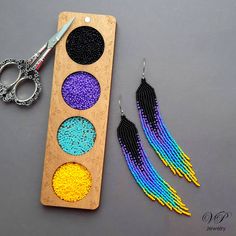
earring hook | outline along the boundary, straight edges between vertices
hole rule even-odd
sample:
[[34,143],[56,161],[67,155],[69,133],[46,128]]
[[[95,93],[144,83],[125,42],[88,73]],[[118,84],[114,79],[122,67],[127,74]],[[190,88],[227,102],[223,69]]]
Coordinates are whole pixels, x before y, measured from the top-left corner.
[[124,112],[121,105],[121,96],[120,96],[118,101],[121,115],[122,117],[124,114]]
[[143,66],[142,79],[145,79],[145,75],[146,65],[146,60],[147,59],[143,58]]

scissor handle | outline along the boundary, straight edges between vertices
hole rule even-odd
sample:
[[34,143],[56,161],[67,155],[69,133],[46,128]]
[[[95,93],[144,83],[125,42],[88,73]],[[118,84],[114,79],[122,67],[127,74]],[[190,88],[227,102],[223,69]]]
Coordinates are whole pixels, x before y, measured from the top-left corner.
[[[0,99],[1,97],[4,102],[14,102],[19,105],[23,105],[27,106],[32,104],[38,97],[40,93],[42,88],[39,79],[39,75],[38,71],[32,68],[30,68],[26,61],[23,60],[7,59],[0,63]],[[33,93],[29,98],[25,99],[21,99],[17,97],[17,89],[18,87],[21,83],[27,81],[25,80],[30,80],[34,82],[35,86],[35,89]],[[1,82],[1,76],[2,72],[10,65],[16,65],[19,70],[19,72],[18,76],[16,80],[10,84],[6,85]]]
[[[27,73],[19,79],[9,92],[4,96],[3,97],[3,101],[6,102],[13,102],[13,101],[18,105],[28,106],[32,104],[33,102],[37,100],[42,89],[41,82],[40,84],[39,78],[39,74],[37,70],[29,70],[31,71],[27,71]],[[32,95],[26,99],[21,99],[17,97],[17,92],[18,86],[22,83],[26,81],[26,80],[30,80],[34,82],[35,87],[34,91]]]
[[[0,98],[5,95],[12,86],[14,86],[19,79],[23,76],[27,69],[27,67],[24,60],[19,60],[13,59],[9,58],[11,59],[6,59],[0,63]],[[9,84],[6,84],[2,83],[1,78],[1,76],[4,70],[5,70],[11,65],[16,65],[19,72],[17,77],[15,81]]]

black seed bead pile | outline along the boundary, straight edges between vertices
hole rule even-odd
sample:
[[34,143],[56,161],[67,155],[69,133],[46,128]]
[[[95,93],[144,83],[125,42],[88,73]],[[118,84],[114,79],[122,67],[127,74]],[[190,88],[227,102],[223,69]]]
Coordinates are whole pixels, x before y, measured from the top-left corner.
[[95,29],[91,27],[87,26],[83,26],[75,29],[70,33],[67,39],[66,44],[66,49],[69,56],[72,60],[79,64],[84,64],[82,65],[91,64],[97,61],[102,55],[103,54],[105,45],[104,40],[101,34]]

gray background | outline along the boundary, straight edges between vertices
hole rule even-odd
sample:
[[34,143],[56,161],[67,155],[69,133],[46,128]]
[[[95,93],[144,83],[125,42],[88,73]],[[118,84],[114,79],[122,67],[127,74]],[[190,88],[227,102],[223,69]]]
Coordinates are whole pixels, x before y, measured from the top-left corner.
[[[8,236],[19,235],[118,235],[193,235],[191,236],[220,234],[235,235],[236,231],[235,221],[236,163],[235,153],[236,149],[236,65],[236,13],[236,2],[228,0],[156,0],[148,1],[128,0],[124,1],[94,0],[81,1],[77,0],[50,1],[0,0],[0,56],[1,60],[7,57],[27,58],[36,50],[56,31],[58,14],[62,11],[86,12],[115,15],[118,22],[110,109],[104,175],[100,208],[93,212],[71,209],[44,207],[39,202],[40,194],[52,77],[53,65],[53,54],[48,60],[41,72],[41,80],[43,84],[43,93],[40,100],[28,110],[12,104],[0,104],[0,235]],[[162,164],[148,144],[141,129],[135,104],[135,92],[140,82],[142,67],[142,59],[145,55],[147,59],[147,79],[156,90],[164,119],[178,142],[192,158],[192,162],[202,185],[200,189],[173,175]],[[118,99],[121,93],[123,101],[123,108],[128,118],[136,123],[146,150],[151,160],[158,171],[178,192],[193,213],[191,218],[178,215],[147,199],[135,183],[128,170],[116,138],[116,129],[120,120]],[[227,228],[224,233],[206,232],[207,225],[201,219],[206,210],[215,213],[222,210],[232,212],[232,216],[219,225]]]

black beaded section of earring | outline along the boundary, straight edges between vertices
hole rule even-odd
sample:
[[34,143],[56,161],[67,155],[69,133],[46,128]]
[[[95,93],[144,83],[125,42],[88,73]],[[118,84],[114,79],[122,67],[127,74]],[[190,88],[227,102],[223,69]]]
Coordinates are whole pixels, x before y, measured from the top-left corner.
[[84,64],[82,65],[91,64],[97,61],[102,55],[103,54],[105,45],[104,40],[102,36],[99,31],[92,27],[86,26],[82,26],[73,30],[69,35],[66,42],[66,49],[69,56],[72,60],[79,64]]
[[127,149],[128,153],[129,151],[131,155],[130,156],[131,159],[137,167],[138,166],[143,172],[143,166],[142,168],[143,163],[140,153],[140,142],[138,134],[138,131],[135,125],[131,121],[127,119],[125,115],[122,115],[121,117],[121,121],[117,129],[117,135],[122,147]]
[[145,115],[146,115],[149,122],[154,123],[155,121],[155,108],[157,105],[157,100],[154,88],[147,83],[145,78],[141,78],[141,83],[136,92],[136,100],[138,105],[140,109],[142,109]]

